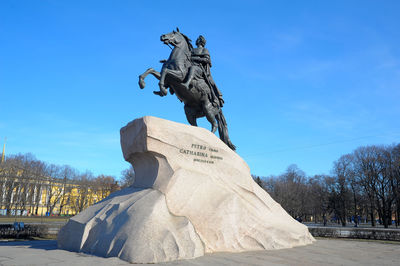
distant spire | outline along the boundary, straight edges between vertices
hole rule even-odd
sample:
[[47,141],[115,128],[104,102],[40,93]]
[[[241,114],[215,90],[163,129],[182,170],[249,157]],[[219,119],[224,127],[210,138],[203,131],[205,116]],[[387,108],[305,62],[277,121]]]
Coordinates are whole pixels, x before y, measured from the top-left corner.
[[1,159],[1,163],[3,163],[5,159],[5,150],[6,138],[5,138],[3,146],[2,156]]

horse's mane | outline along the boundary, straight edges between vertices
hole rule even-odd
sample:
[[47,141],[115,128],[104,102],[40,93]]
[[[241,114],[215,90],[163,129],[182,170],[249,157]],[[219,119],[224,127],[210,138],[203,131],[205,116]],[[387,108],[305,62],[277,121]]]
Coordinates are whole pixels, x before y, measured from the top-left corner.
[[190,51],[194,50],[193,49],[193,45],[191,43],[191,39],[184,34],[179,32],[185,39],[189,48]]

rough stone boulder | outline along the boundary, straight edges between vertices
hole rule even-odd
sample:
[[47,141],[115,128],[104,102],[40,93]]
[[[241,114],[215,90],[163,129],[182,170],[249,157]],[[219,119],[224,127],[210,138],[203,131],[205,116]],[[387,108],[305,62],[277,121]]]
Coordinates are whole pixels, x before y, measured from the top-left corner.
[[134,166],[136,177],[133,186],[114,193],[104,200],[90,207],[70,220],[59,233],[58,242],[59,248],[80,252],[85,252],[105,257],[116,256],[133,263],[150,263],[191,258],[214,252],[237,252],[253,250],[289,248],[313,243],[314,239],[305,226],[295,220],[261,188],[252,179],[249,168],[243,160],[217,137],[206,129],[195,127],[147,116],[133,121],[121,129],[121,144],[124,158]]

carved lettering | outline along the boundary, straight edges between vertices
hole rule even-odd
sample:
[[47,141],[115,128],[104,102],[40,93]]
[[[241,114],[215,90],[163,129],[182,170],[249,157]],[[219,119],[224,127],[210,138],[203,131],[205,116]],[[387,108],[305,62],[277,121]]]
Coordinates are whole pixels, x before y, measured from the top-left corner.
[[201,145],[197,144],[192,144],[191,147],[192,148],[204,150],[206,150],[206,146]]
[[213,159],[223,160],[223,158],[219,156],[211,155],[210,154],[210,158]]
[[[206,163],[210,164],[214,164],[215,160],[223,160],[223,157],[214,155],[213,153],[219,153],[218,149],[210,147],[207,148],[206,146],[199,144],[192,143],[190,149],[186,149],[182,148],[178,151],[181,153],[187,155],[195,156],[199,157],[203,157],[205,159],[195,158],[192,160],[195,162]],[[208,151],[209,152],[211,153],[209,155]]]
[[190,150],[180,149],[180,153],[191,155],[203,157],[208,157],[208,154],[203,152],[196,151]]
[[196,162],[206,163],[210,164],[214,164],[214,161],[200,159],[194,158],[193,161]]

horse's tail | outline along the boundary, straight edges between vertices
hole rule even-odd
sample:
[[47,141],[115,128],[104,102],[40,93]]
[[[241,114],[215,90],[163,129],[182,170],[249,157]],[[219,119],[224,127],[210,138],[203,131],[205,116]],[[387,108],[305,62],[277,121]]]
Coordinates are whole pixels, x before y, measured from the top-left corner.
[[228,130],[226,121],[222,111],[221,109],[220,112],[217,114],[216,119],[218,122],[218,130],[220,138],[224,143],[228,145],[231,149],[235,151],[236,149],[235,145],[231,142],[228,134]]

